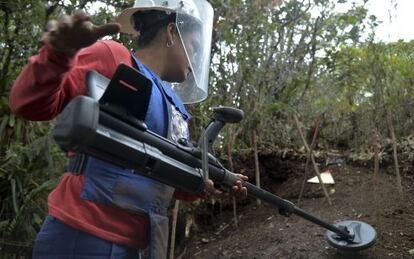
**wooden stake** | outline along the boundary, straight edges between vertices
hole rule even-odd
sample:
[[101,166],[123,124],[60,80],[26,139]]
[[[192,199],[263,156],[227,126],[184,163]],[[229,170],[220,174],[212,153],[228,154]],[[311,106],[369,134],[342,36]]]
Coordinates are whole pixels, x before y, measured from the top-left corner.
[[232,196],[232,200],[233,212],[233,219],[235,227],[238,227],[238,222],[237,207],[236,198],[233,194]]
[[298,130],[303,143],[308,153],[310,153],[310,156],[315,172],[320,184],[321,184],[322,189],[327,200],[329,205],[332,205],[332,203],[329,195],[323,182],[322,181],[319,170],[316,163],[314,156],[312,151],[308,145],[306,140],[298,118],[296,114],[293,115],[293,116],[295,124]]
[[378,182],[379,162],[379,152],[380,146],[378,143],[378,138],[376,129],[374,128],[371,133],[371,138],[372,146],[374,153],[374,170],[373,183],[373,187],[372,189],[374,193],[375,215],[378,221],[378,210],[379,206],[378,199]]
[[303,195],[304,190],[307,177],[308,177],[309,167],[310,162],[311,158],[311,155],[316,145],[316,140],[319,132],[320,124],[320,120],[319,118],[316,120],[314,133],[310,149],[310,152],[308,152],[308,155],[306,160],[305,169],[304,175],[301,187],[300,192],[297,203],[298,206],[300,206],[300,202]]
[[395,132],[392,120],[392,116],[390,111],[387,107],[387,122],[389,129],[392,141],[393,149],[394,162],[397,181],[397,188],[402,198],[403,196],[403,190],[401,177],[399,169],[399,166],[397,154],[397,143],[395,135]]
[[[231,137],[227,144],[227,148],[229,163],[230,168],[231,172],[234,172],[234,168],[232,156],[233,142],[234,137]],[[235,196],[233,194],[232,198],[233,214],[233,218],[235,226],[238,227],[238,222],[237,209],[237,205]]]
[[170,243],[170,248],[169,259],[174,259],[175,247],[175,243],[176,229],[178,214],[179,210],[180,202],[179,200],[176,200],[175,203],[172,216],[172,227]]
[[[253,129],[252,134],[252,142],[254,150],[255,169],[255,175],[256,185],[259,189],[260,187],[260,171],[258,155],[257,138],[256,131],[257,130]],[[259,207],[261,205],[261,201],[260,199],[256,199],[256,203]]]

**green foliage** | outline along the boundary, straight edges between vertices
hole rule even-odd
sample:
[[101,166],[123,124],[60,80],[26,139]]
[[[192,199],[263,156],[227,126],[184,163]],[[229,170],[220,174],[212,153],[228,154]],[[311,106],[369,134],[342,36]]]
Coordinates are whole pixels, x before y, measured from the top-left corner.
[[357,148],[370,145],[370,129],[376,127],[385,137],[389,136],[387,123],[385,119],[386,109],[392,111],[395,118],[394,122],[397,136],[403,137],[412,134],[412,120],[406,120],[412,116],[412,102],[413,94],[411,89],[413,80],[412,69],[414,64],[411,55],[414,46],[412,42],[398,42],[389,44],[379,43],[367,43],[358,47],[346,47],[335,53],[334,57],[330,60],[322,59],[322,65],[326,65],[329,73],[317,80],[320,86],[316,88],[307,97],[300,109],[308,111],[315,111],[319,114],[324,114],[326,121],[324,132],[326,137],[332,141],[342,139],[350,145],[349,147]]
[[43,220],[47,213],[47,206],[45,198],[50,191],[55,187],[65,160],[62,154],[52,142],[48,133],[46,135],[24,145],[17,142],[12,143],[0,160],[0,197],[1,202],[0,211],[0,245],[6,245],[11,241],[23,241],[30,246],[32,241],[40,227]]
[[[361,32],[367,29],[369,23],[366,19],[367,12],[363,2],[359,5],[354,3],[348,11],[341,13],[334,13],[336,1],[323,0],[307,2],[308,1],[286,1],[279,7],[272,1],[212,1],[216,11],[216,18],[212,59],[212,71],[210,79],[210,99],[201,105],[200,115],[211,106],[224,105],[235,106],[244,110],[247,118],[237,128],[231,127],[226,128],[222,138],[224,142],[234,142],[235,132],[243,139],[237,143],[243,146],[250,146],[250,131],[256,129],[259,133],[259,142],[272,146],[290,146],[295,145],[292,138],[291,120],[292,113],[302,109],[302,102],[308,105],[304,107],[306,123],[321,115],[328,108],[329,100],[320,94],[329,92],[328,85],[319,83],[321,78],[331,78],[331,66],[336,65],[336,58],[341,48],[360,42]],[[307,97],[318,91],[320,96],[311,100],[319,105],[318,107],[306,101]],[[312,115],[308,106],[312,107]]]

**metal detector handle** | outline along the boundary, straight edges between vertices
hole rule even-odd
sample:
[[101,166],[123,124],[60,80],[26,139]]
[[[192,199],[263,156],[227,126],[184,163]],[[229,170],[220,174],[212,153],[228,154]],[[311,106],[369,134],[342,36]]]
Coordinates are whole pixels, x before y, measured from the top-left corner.
[[[217,137],[220,131],[226,123],[237,123],[242,120],[244,116],[244,112],[239,109],[231,107],[220,106],[213,108],[214,118],[212,122],[208,125],[204,132],[205,137],[207,142],[210,150],[213,143]],[[203,134],[198,141],[198,145],[200,148],[203,144]]]
[[204,131],[204,134],[201,136],[199,141],[198,144],[199,147],[202,147],[204,143],[204,137],[207,144],[208,144],[208,148],[206,149],[210,150],[210,148],[217,137],[221,129],[224,127],[225,123],[221,121],[217,121],[215,120],[211,122]]
[[214,119],[218,121],[221,121],[227,123],[237,123],[241,121],[244,117],[244,112],[240,109],[232,107],[220,106],[218,107],[213,108],[214,115]]

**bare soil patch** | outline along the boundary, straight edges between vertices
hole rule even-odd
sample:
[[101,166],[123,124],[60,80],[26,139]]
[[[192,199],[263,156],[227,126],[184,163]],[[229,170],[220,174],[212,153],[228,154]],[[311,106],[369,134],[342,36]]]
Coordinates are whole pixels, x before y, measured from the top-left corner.
[[[243,201],[238,207],[239,226],[236,228],[233,223],[233,215],[231,210],[224,210],[207,220],[202,216],[198,216],[199,230],[187,243],[185,251],[178,251],[180,258],[351,258],[414,258],[409,254],[409,250],[414,249],[414,208],[413,204],[414,190],[414,180],[412,175],[404,175],[404,183],[405,199],[401,199],[397,191],[395,176],[385,172],[380,172],[377,180],[374,179],[372,169],[347,165],[334,171],[333,176],[336,183],[328,188],[330,192],[333,205],[329,206],[325,200],[319,186],[308,184],[300,208],[331,223],[351,219],[365,221],[376,229],[378,237],[376,244],[372,247],[364,251],[356,253],[345,253],[329,246],[325,239],[326,230],[295,215],[289,218],[279,215],[277,208],[267,204],[257,207],[254,200]],[[298,170],[291,170],[283,183],[276,183],[270,180],[266,180],[263,188],[284,198],[296,203],[302,179],[301,165],[286,162],[286,168],[294,168]],[[266,174],[265,178],[272,174]]]

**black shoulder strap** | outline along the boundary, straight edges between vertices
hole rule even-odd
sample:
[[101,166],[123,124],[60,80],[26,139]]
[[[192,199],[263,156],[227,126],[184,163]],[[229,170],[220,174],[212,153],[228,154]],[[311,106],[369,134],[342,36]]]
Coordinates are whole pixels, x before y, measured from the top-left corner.
[[76,153],[74,156],[70,157],[67,167],[67,171],[72,173],[76,175],[81,175],[83,172],[85,168],[87,161],[88,157],[86,154],[82,153]]

